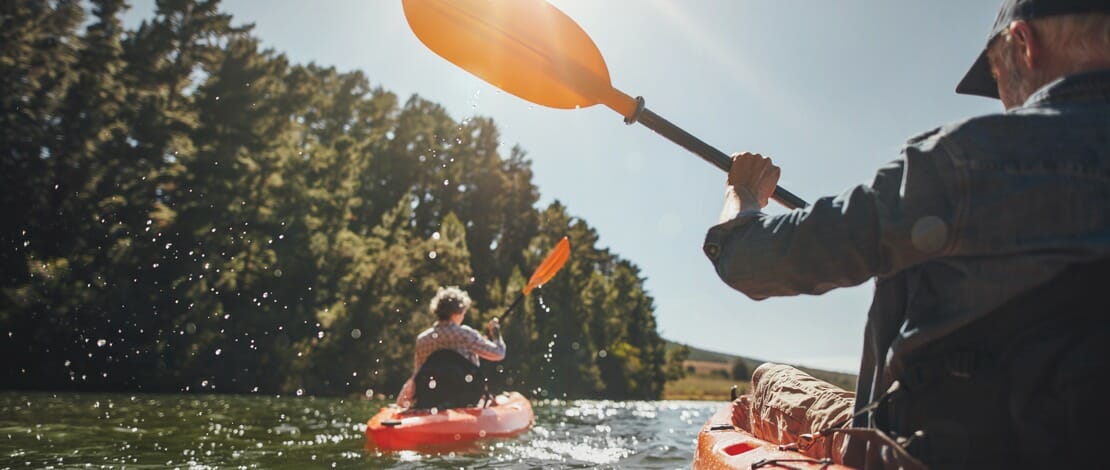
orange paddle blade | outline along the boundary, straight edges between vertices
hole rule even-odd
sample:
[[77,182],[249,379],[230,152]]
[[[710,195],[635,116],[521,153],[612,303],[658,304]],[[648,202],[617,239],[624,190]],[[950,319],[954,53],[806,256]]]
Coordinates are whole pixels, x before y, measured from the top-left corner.
[[569,240],[564,236],[552,251],[543,261],[530,278],[528,283],[523,290],[523,294],[526,295],[534,288],[545,283],[553,277],[563,266],[569,258],[570,250]]
[[564,109],[586,107],[601,103],[628,117],[635,113],[637,105],[635,100],[612,87],[604,59],[590,37],[569,16],[543,0],[402,0],[406,19],[416,36],[430,49],[440,56],[504,91],[539,105]]

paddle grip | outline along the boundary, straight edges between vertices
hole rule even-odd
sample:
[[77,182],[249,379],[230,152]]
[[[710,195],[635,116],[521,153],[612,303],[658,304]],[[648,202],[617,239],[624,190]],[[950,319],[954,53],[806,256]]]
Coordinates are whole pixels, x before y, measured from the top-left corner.
[[[675,143],[683,147],[727,173],[730,169],[733,160],[727,155],[642,106],[642,98],[639,98],[641,105],[633,117],[624,119],[626,123],[638,122]],[[790,209],[805,208],[808,204],[802,199],[780,186],[777,185],[771,198]]]

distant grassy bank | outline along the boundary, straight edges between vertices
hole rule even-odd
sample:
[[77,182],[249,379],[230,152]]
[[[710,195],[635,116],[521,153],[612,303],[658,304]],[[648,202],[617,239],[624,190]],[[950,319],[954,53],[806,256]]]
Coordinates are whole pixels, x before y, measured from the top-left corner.
[[[683,363],[684,377],[666,382],[664,387],[662,400],[690,400],[729,401],[732,386],[736,385],[740,394],[747,393],[750,389],[750,372],[766,361],[704,350],[688,346],[690,350],[689,356]],[[853,390],[856,379],[856,375],[802,367],[798,368],[816,377],[848,390]],[[747,372],[742,380],[733,377],[732,370],[737,361],[743,362]],[[682,346],[676,343],[668,342],[668,348]]]
[[726,401],[730,399],[731,386],[736,385],[739,393],[746,393],[749,388],[749,382],[740,382],[715,376],[695,375],[689,375],[681,379],[667,382],[664,387],[663,400],[691,400]]

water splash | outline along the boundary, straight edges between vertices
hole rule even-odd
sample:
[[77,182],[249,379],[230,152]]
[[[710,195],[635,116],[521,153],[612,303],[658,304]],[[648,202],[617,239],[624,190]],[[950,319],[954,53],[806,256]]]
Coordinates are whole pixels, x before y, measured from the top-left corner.
[[438,452],[433,450],[386,452],[367,445],[365,434],[367,418],[387,402],[361,398],[381,395],[369,390],[355,399],[258,396],[26,393],[0,392],[0,409],[10,411],[6,428],[8,439],[0,440],[0,465],[26,468],[87,467],[223,468],[229,467],[352,468],[468,468],[479,467],[542,468],[690,468],[697,430],[723,402],[642,402],[533,400],[536,423],[531,430],[513,439],[488,439],[465,451]]

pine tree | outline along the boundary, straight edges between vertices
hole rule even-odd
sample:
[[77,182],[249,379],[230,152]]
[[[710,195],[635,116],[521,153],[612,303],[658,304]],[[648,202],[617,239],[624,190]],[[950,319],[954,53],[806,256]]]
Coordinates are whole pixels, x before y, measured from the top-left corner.
[[0,332],[7,335],[0,352],[15,359],[2,372],[5,381],[22,387],[160,391],[327,394],[394,393],[412,372],[412,339],[433,322],[426,302],[440,285],[461,285],[476,299],[466,321],[476,328],[503,312],[559,238],[569,237],[573,252],[562,272],[526,298],[504,327],[508,358],[484,365],[493,387],[552,397],[656,398],[661,394],[666,356],[655,326],[653,302],[635,265],[598,246],[597,232],[558,201],[540,210],[530,162],[519,145],[503,153],[496,123],[479,115],[456,121],[439,105],[414,96],[403,103],[358,72],[341,73],[330,67],[290,64],[283,55],[263,48],[248,26],[235,26],[214,0],[157,0],[154,16],[129,32],[119,22],[124,0],[89,0],[92,17],[85,23],[81,2],[12,0],[0,6],[0,208],[11,223],[0,226]]

